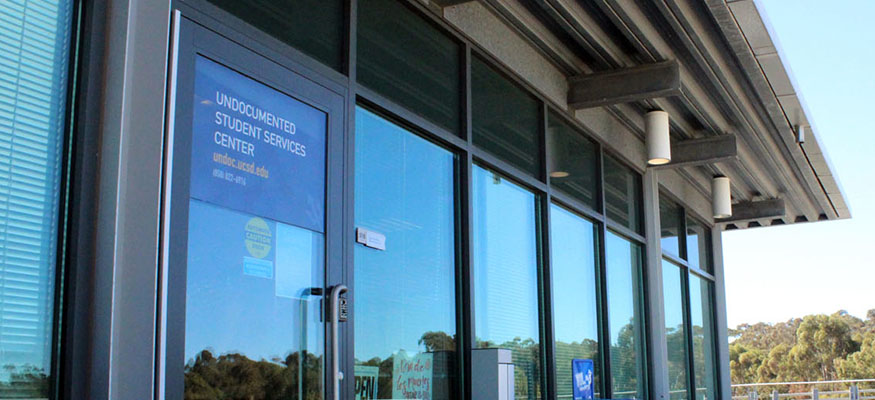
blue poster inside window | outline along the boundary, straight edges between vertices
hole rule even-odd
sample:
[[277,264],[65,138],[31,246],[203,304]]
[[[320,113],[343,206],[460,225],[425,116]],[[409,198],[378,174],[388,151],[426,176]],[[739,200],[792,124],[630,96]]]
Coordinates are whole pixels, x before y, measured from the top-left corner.
[[593,361],[589,359],[572,359],[572,374],[573,396],[573,400],[592,400],[594,397],[593,382]]
[[197,56],[195,70],[192,135],[191,182],[191,197],[211,203],[319,232],[324,232],[325,166],[325,147],[327,127],[327,114],[288,95],[204,57]]

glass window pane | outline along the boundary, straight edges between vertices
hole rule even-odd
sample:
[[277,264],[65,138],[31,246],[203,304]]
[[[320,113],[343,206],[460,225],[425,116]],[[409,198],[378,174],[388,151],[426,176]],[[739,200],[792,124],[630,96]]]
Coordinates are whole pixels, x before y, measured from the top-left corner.
[[475,56],[471,64],[473,143],[507,162],[536,177],[540,176],[539,170],[541,165],[539,136],[540,128],[540,102],[490,66],[486,62]]
[[343,70],[344,57],[345,13],[343,0],[251,0],[247,1],[231,0],[207,0],[210,2],[270,35],[339,71]]
[[715,339],[711,299],[712,283],[709,281],[694,275],[690,275],[690,300],[693,348],[693,353],[696,400],[711,400],[716,399],[716,382]]
[[[320,399],[322,395],[324,328],[319,318],[321,295],[312,291],[323,289],[324,263],[324,238],[321,233],[222,207],[192,198],[189,203],[189,226],[185,307],[185,399],[209,398],[218,393],[228,393],[237,398],[264,398],[265,389],[283,393],[302,390],[311,398]],[[215,243],[242,244],[220,246]]]
[[643,399],[646,386],[642,316],[643,300],[643,291],[641,287],[641,278],[642,254],[641,247],[609,231],[606,240],[606,273],[610,339],[610,356],[613,398],[632,399]]
[[690,264],[694,266],[710,273],[712,272],[711,263],[711,237],[710,230],[705,226],[690,218],[687,218],[687,258]]
[[608,218],[636,232],[640,233],[642,229],[641,190],[640,176],[611,157],[606,155],[604,159],[604,177],[606,210]]
[[554,308],[555,363],[558,398],[572,398],[572,359],[589,359],[594,361],[594,385],[595,397],[601,397],[598,340],[598,309],[596,275],[597,263],[597,228],[593,223],[572,213],[557,205],[551,205],[551,257]]
[[[357,389],[364,398],[392,399],[411,398],[450,399],[454,397],[456,336],[455,271],[454,154],[359,107],[356,114],[355,192],[355,227],[386,235],[384,251],[357,244],[355,248],[355,353]],[[376,397],[368,397],[371,393],[362,385],[375,385]],[[417,364],[424,366],[422,370],[410,372],[406,367]],[[410,382],[406,387],[392,384],[399,381]]]
[[3,37],[0,49],[0,155],[0,367],[0,398],[48,398],[52,372],[52,342],[55,290],[57,243],[60,205],[60,188],[64,143],[69,52],[74,1],[28,2],[1,1],[0,6],[0,27]]
[[440,126],[452,132],[460,133],[461,49],[459,44],[398,0],[362,0],[358,2],[357,77],[359,82]]
[[[485,169],[475,166],[473,170],[473,215],[474,287],[476,348],[498,348],[511,350],[515,368],[514,383],[516,398],[533,400],[541,397],[539,362],[540,356],[537,277],[536,204],[535,196],[530,192]],[[476,349],[473,357],[479,357]]]
[[585,137],[566,123],[557,115],[551,111],[548,121],[548,141],[549,153],[548,172],[552,186],[578,199],[593,209],[598,209],[598,167],[597,148],[595,143]]
[[662,265],[663,281],[663,291],[665,314],[665,328],[668,357],[668,367],[670,399],[683,400],[688,399],[688,383],[687,366],[688,352],[684,326],[684,296],[681,269],[677,266],[663,259]]
[[680,258],[680,241],[679,237],[681,213],[681,208],[669,200],[664,197],[660,196],[659,208],[661,235],[661,245],[662,251]]

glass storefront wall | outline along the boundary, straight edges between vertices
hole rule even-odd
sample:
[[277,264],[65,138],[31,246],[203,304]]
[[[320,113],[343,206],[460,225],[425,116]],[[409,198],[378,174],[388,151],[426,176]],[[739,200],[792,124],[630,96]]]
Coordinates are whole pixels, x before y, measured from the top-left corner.
[[[458,350],[501,348],[511,350],[515,369],[513,388],[517,399],[566,398],[573,396],[573,361],[592,360],[595,397],[646,399],[648,383],[646,338],[644,239],[644,212],[641,176],[580,131],[542,99],[516,83],[515,78],[407,4],[392,0],[358,0],[357,32],[347,32],[345,2],[256,2],[246,7],[223,0],[208,1],[338,71],[345,72],[347,36],[356,37],[356,80],[368,91],[351,93],[370,108],[356,108],[354,130],[354,227],[384,234],[385,249],[356,245],[353,257],[355,387],[371,385],[375,398],[455,398],[461,384]],[[324,335],[313,316],[321,315],[319,289],[324,289],[325,233],[254,218],[191,199],[191,221],[207,227],[218,213],[246,230],[267,232],[273,246],[264,256],[281,260],[283,251],[309,255],[302,284],[315,290],[291,295],[263,307],[258,316],[236,309],[230,300],[218,308],[208,303],[218,282],[237,298],[258,302],[258,287],[230,283],[197,269],[220,264],[221,254],[193,247],[187,303],[192,324],[228,327],[214,332],[192,329],[185,343],[189,372],[232,362],[281,371],[274,377],[306,399],[322,397]],[[681,207],[666,209],[664,249],[682,264],[665,264],[666,324],[667,334],[690,338],[670,347],[669,365],[680,392],[693,393],[697,399],[713,399],[716,392],[713,320],[713,277],[688,272],[690,267],[711,272],[710,228],[686,217]],[[420,380],[428,375],[428,396],[396,383]],[[263,339],[247,344],[232,333],[239,327]],[[193,243],[207,242],[209,230],[192,231]],[[58,163],[60,130],[55,130],[54,156],[45,159]],[[290,341],[278,338],[285,330],[304,334]],[[43,199],[44,210],[58,210],[56,199]],[[45,236],[54,240],[57,227],[43,224]],[[474,332],[474,341],[459,340],[464,327]],[[417,121],[427,121],[416,133],[404,127]],[[471,299],[465,299],[459,288],[470,283]],[[473,326],[466,326],[464,307],[470,307]],[[53,112],[62,116],[64,103],[55,101]],[[47,279],[42,289],[51,294],[53,279]],[[296,309],[291,320],[277,310]],[[51,318],[38,328],[51,332]],[[38,311],[53,313],[50,301]],[[671,367],[686,358],[684,370]],[[227,320],[209,316],[221,310]],[[459,216],[470,207],[470,221]],[[49,347],[41,355],[48,367]],[[555,346],[555,353],[544,351],[547,344]],[[470,89],[470,105],[462,100]],[[52,277],[54,265],[43,268]],[[430,372],[416,368],[428,364]],[[58,176],[45,178],[57,184]]]
[[666,341],[668,352],[668,366],[671,399],[714,399],[717,393],[716,368],[716,339],[714,335],[713,304],[713,287],[711,237],[710,231],[706,226],[689,215],[686,209],[661,196],[660,201],[660,221],[662,236],[663,267],[662,272],[666,328]]
[[[356,47],[349,50],[356,61],[356,79],[368,92],[355,94],[376,111],[357,109],[355,129],[355,226],[386,233],[387,250],[378,250],[357,245],[355,250],[356,388],[372,381],[379,399],[396,397],[390,383],[398,377],[396,362],[431,356],[435,370],[432,398],[452,398],[457,386],[459,332],[465,322],[463,307],[471,307],[473,337],[468,349],[497,348],[511,350],[516,370],[514,388],[517,398],[542,398],[548,394],[564,397],[572,396],[572,361],[591,360],[596,397],[647,399],[648,378],[644,315],[644,212],[641,176],[586,135],[473,46],[466,53],[465,39],[452,36],[413,6],[390,0],[361,0],[357,2]],[[666,245],[676,257],[683,252],[680,222],[672,227]],[[417,135],[379,116],[383,109],[406,124],[427,123]],[[344,69],[317,50],[286,41],[337,70]],[[438,143],[457,143],[442,137],[448,133],[468,140],[467,144],[443,148],[422,137],[433,137]],[[550,278],[542,279],[544,243],[550,243]],[[472,277],[470,305],[457,303],[468,276]],[[466,270],[465,246],[471,246],[470,275],[456,273]],[[707,228],[690,226],[688,235],[708,235]],[[546,339],[556,348],[552,357],[543,350]],[[469,204],[471,221],[457,214]],[[552,304],[542,304],[544,292],[551,292]],[[470,189],[470,199],[458,197],[465,186]],[[470,91],[470,105],[463,102],[466,90]],[[550,308],[550,320],[545,320],[544,308]],[[465,158],[483,166],[465,165]]]
[[[355,79],[363,88],[353,94],[368,107],[355,110],[355,227],[381,233],[388,244],[385,250],[356,245],[354,255],[355,327],[355,393],[370,387],[374,398],[384,399],[423,395],[414,388],[398,388],[396,382],[426,377],[405,375],[404,368],[429,364],[427,398],[449,399],[461,390],[459,350],[500,349],[511,351],[515,371],[513,385],[516,398],[573,397],[577,361],[591,362],[594,397],[648,399],[648,354],[646,341],[644,240],[659,240],[668,260],[663,267],[666,321],[665,330],[670,342],[668,364],[672,399],[713,398],[716,391],[713,327],[710,227],[687,216],[681,205],[663,199],[657,212],[662,222],[661,238],[644,238],[644,207],[641,175],[594,141],[488,57],[430,19],[413,5],[393,0],[358,0],[355,32],[346,32],[341,1],[315,10],[301,2],[298,13],[261,2],[247,8],[222,0],[207,0],[339,71],[346,72],[344,62],[355,59]],[[274,32],[257,15],[278,19],[287,12],[321,22],[317,30]],[[347,33],[355,37],[355,47],[343,54]],[[474,336],[461,341],[459,336],[467,327]],[[470,299],[465,299],[465,285],[470,285]],[[460,213],[470,208],[470,221]],[[398,125],[379,115],[391,115]],[[416,134],[400,125],[415,126]],[[474,317],[467,321],[465,306]]]
[[54,320],[62,310],[56,308],[57,278],[64,273],[56,255],[64,250],[57,237],[64,228],[64,201],[61,191],[67,128],[67,101],[74,1],[41,1],[0,1],[0,128],[0,367],[0,398],[49,398],[57,374],[52,364],[57,348],[53,345],[55,333]]

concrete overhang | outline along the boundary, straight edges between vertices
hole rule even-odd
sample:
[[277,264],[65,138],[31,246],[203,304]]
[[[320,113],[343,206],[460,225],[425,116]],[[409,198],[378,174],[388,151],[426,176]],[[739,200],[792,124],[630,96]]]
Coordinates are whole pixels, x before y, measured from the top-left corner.
[[[710,179],[718,174],[731,177],[733,202],[746,205],[781,198],[786,206],[785,215],[734,223],[731,229],[850,218],[850,211],[825,153],[818,143],[817,132],[768,28],[753,0],[654,0],[640,1],[584,0],[481,0],[473,1],[419,0],[476,44],[476,50],[488,54],[545,98],[553,106],[574,115],[585,131],[630,163],[644,170],[643,115],[650,109],[663,109],[671,114],[672,141],[685,142],[729,134],[737,137],[737,157],[704,165],[692,165],[657,171],[662,188],[680,198],[700,217],[717,224],[710,216]],[[659,98],[634,99],[622,104],[605,104],[578,110],[567,101],[576,77],[634,68],[668,61],[678,64],[680,88]],[[796,140],[796,126],[807,129],[805,142],[799,145]]]
[[[735,22],[735,26],[727,21],[721,22],[721,28],[730,33],[737,28],[746,40],[746,49],[738,42],[739,57],[754,57],[759,67],[746,71],[762,93],[763,101],[784,134],[794,139],[798,129],[804,129],[804,139],[802,143],[793,143],[799,148],[813,176],[807,177],[813,186],[819,186],[828,199],[835,215],[826,214],[827,218],[819,216],[817,220],[851,218],[850,209],[844,197],[841,186],[827,155],[822,149],[817,136],[818,130],[811,119],[802,95],[797,89],[790,66],[785,63],[780,46],[766,15],[762,11],[761,0],[730,0],[726,2]],[[761,76],[766,82],[757,82]]]

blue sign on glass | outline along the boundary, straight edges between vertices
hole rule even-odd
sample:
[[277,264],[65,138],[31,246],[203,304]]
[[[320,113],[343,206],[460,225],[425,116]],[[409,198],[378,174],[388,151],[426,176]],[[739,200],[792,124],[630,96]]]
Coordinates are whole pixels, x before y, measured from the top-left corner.
[[325,143],[327,128],[327,117],[325,113],[272,88],[199,55],[195,65],[192,143],[191,182],[191,196],[204,201],[319,232],[324,232],[325,168]]
[[573,400],[592,400],[594,397],[593,382],[593,361],[589,359],[572,359],[572,374],[573,396]]

